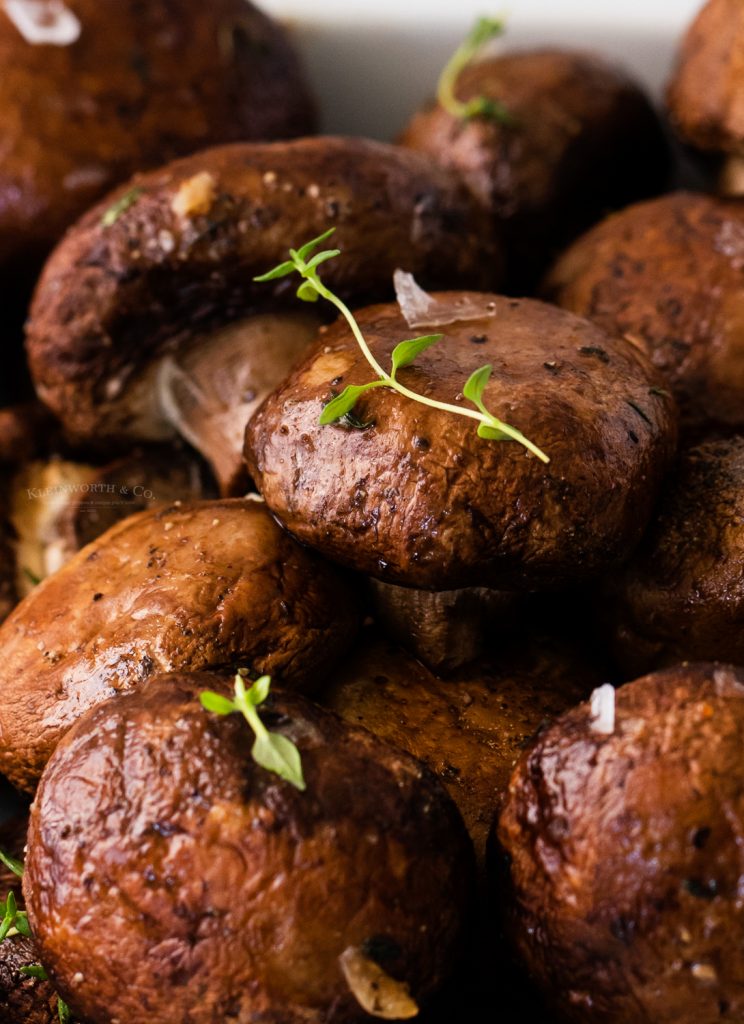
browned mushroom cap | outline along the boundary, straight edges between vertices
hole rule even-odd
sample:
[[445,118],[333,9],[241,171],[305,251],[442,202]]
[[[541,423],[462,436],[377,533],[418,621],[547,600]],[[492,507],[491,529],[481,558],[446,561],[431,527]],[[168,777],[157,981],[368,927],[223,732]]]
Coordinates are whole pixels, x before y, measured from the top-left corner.
[[602,681],[593,667],[569,648],[551,638],[529,636],[499,652],[498,656],[444,682],[388,641],[368,637],[335,674],[318,699],[353,724],[364,726],[382,739],[409,752],[437,774],[457,803],[481,861],[484,857],[487,835],[499,800],[505,792],[512,769],[525,744],[545,721],[550,721],[590,693]]
[[37,587],[0,627],[0,768],[19,788],[32,788],[58,740],[85,709],[123,691],[138,687],[152,672],[220,667],[278,673],[288,685],[305,686],[317,680],[349,644],[358,623],[354,596],[336,572],[299,547],[280,529],[261,503],[245,499],[178,504],[162,510],[141,513],[118,524]]
[[744,940],[740,904],[742,868],[741,823],[744,812],[744,675],[741,670],[713,665],[675,667],[622,687],[604,709],[584,703],[541,733],[514,773],[497,832],[502,854],[508,855],[514,938],[532,975],[568,1021],[596,1024],[714,1024],[722,1019],[739,1020],[744,1012],[744,966],[732,953]]
[[[262,398],[282,381],[319,326],[319,312],[293,299],[297,281],[283,279],[270,285],[251,280],[287,258],[287,251],[336,226],[333,245],[344,251],[344,259],[324,265],[324,280],[347,299],[391,295],[393,271],[400,266],[430,281],[490,281],[497,272],[488,231],[478,206],[458,179],[423,156],[365,140],[324,138],[274,145],[225,147],[207,151],[136,179],[136,192],[125,191],[92,210],[67,236],[50,259],[36,293],[28,330],[28,354],[38,392],[77,440],[163,439],[179,431],[206,456],[227,491],[241,472],[240,450],[245,423]],[[128,195],[132,203],[111,223],[117,203]]]
[[625,569],[610,581],[610,602],[607,614],[614,636],[615,653],[628,676],[681,661],[721,659],[739,664],[744,663],[744,490],[744,437],[725,441],[710,441],[685,453],[665,491],[651,529]]
[[553,50],[510,53],[473,64],[460,73],[456,95],[465,101],[481,96],[501,102],[511,117],[507,125],[490,118],[459,119],[437,104],[416,115],[402,136],[402,144],[432,155],[463,174],[476,193],[488,204],[506,236],[511,286],[520,289],[532,284],[554,252],[610,208],[617,207],[660,190],[667,167],[666,148],[656,114],[636,83],[622,71],[587,53]]
[[709,0],[692,23],[683,41],[676,69],[668,88],[667,101],[672,124],[682,138],[697,148],[732,155],[722,179],[725,192],[741,194],[744,186],[741,170],[741,159],[744,154],[744,67],[741,60],[741,53],[744,46],[744,11],[738,0]]
[[0,173],[0,262],[42,254],[82,212],[114,185],[140,170],[214,143],[251,139],[260,140],[306,134],[313,129],[314,115],[298,61],[281,28],[245,0],[216,0],[204,5],[185,0],[121,0],[103,5],[96,0],[67,0],[35,11],[30,3],[5,4],[0,11],[0,132],[4,156]]
[[186,446],[163,445],[134,449],[126,456],[102,467],[60,458],[28,463],[15,473],[10,484],[10,519],[15,532],[19,592],[25,596],[38,581],[59,569],[78,551],[119,521],[136,512],[180,501],[190,501],[216,497],[216,488],[204,463]]
[[[472,586],[537,588],[587,577],[622,558],[639,538],[651,511],[658,484],[675,447],[674,412],[644,356],[629,344],[572,315],[542,303],[475,294],[445,293],[433,298],[457,315],[458,303],[479,304],[483,315],[438,326],[445,337],[399,373],[402,383],[437,400],[457,403],[469,374],[487,362],[495,367],[483,398],[487,408],[523,432],[552,459],[547,466],[516,444],[479,439],[474,421],[415,402],[385,388],[364,395],[354,415],[368,427],[317,424],[324,403],[343,387],[367,382],[374,377],[344,322],[334,324],[283,386],[268,399],[246,429],[247,464],[269,507],[293,534],[335,560],[392,583],[441,590]],[[356,316],[380,365],[389,366],[392,347],[412,334],[397,305],[367,307]]]
[[152,1024],[188,1018],[196,1024],[221,1024],[225,1019],[344,1024],[369,1019],[359,1006],[378,1004],[372,1015],[396,1020],[412,1013],[391,1012],[393,1000],[422,1002],[450,970],[456,955],[473,882],[472,849],[455,806],[437,780],[415,760],[294,695],[275,693],[261,711],[266,726],[289,737],[299,749],[307,789],[301,792],[251,759],[252,734],[240,716],[219,717],[203,711],[196,694],[225,684],[217,676],[161,676],[142,690],[92,710],[62,741],[48,766],[32,811],[24,887],[32,926],[44,958],[63,996],[69,995],[90,1024],[137,1018],[145,1001]]
[[59,437],[58,427],[50,411],[37,401],[9,406],[0,410],[0,473],[10,466],[16,466],[52,451]]
[[688,193],[679,193],[633,207],[608,219],[575,243],[559,260],[547,279],[545,293],[560,305],[593,320],[609,331],[627,336],[648,352],[680,403],[683,428],[693,435],[714,429],[729,431],[744,427],[744,373],[740,356],[743,309],[740,277],[744,263],[744,204]]

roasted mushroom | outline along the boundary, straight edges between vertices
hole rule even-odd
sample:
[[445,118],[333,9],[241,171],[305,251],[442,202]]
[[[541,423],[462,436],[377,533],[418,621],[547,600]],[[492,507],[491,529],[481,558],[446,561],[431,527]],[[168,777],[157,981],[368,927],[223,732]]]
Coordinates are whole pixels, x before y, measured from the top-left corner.
[[591,319],[610,332],[628,337],[649,355],[679,402],[683,428],[691,438],[713,431],[731,432],[744,428],[744,369],[741,358],[742,304],[741,280],[744,263],[744,204],[691,193],[677,193],[630,208],[607,219],[576,242],[557,262],[546,281],[545,295],[563,307]]
[[96,0],[66,0],[43,4],[15,0],[0,7],[0,136],[3,159],[0,171],[0,263],[35,261],[56,241],[71,222],[111,188],[134,173],[214,143],[291,137],[311,132],[315,115],[299,64],[282,28],[244,0],[213,0],[208,5],[185,0],[123,0],[102,4]]
[[17,471],[10,482],[10,518],[16,536],[17,584],[19,593],[24,596],[41,580],[56,571],[84,546],[94,540],[117,522],[136,512],[180,501],[187,502],[216,496],[216,489],[210,474],[198,456],[183,446],[164,445],[135,449],[128,455],[102,467],[56,457],[46,461],[32,461]]
[[[246,461],[269,507],[292,534],[330,558],[386,583],[423,591],[450,591],[461,588],[540,589],[589,578],[621,561],[640,538],[675,445],[674,409],[644,357],[631,345],[555,308],[532,300],[511,300],[488,294],[444,293],[432,298],[440,340],[399,373],[401,383],[432,400],[462,403],[462,388],[471,373],[486,362],[496,367],[482,397],[486,407],[510,422],[551,457],[547,466],[517,443],[479,438],[473,421],[380,387],[363,395],[354,410],[355,424],[318,425],[325,403],[346,386],[366,384],[374,376],[344,321],[333,325],[278,391],[268,398],[246,429]],[[371,306],[357,313],[357,323],[379,364],[388,367],[394,346],[413,332],[398,305]],[[434,329],[416,320],[418,331]]]
[[597,57],[586,53],[547,49],[492,56],[466,67],[457,80],[457,95],[464,102],[480,97],[498,103],[505,111],[505,121],[495,116],[458,117],[439,102],[416,115],[403,133],[401,144],[431,155],[460,173],[492,213],[496,231],[505,233],[510,288],[524,295],[562,246],[606,212],[657,192],[662,187],[667,169],[666,148],[659,122],[646,96],[628,75]]
[[668,109],[673,126],[684,141],[701,150],[719,154],[726,158],[720,180],[722,191],[729,195],[744,195],[744,68],[740,59],[744,43],[744,11],[738,0],[708,0],[686,33],[673,77],[667,91]]
[[257,500],[231,500],[180,504],[134,516],[118,524],[33,590],[0,627],[0,770],[20,788],[32,789],[59,738],[88,707],[138,686],[154,672],[232,666],[279,674],[289,686],[306,686],[317,681],[347,647],[357,627],[356,601],[343,577],[295,544]]
[[144,1004],[151,1024],[188,1018],[195,1024],[220,1024],[227,1019],[335,1023],[408,1018],[451,970],[458,954],[473,885],[473,851],[456,808],[437,780],[415,760],[296,696],[276,693],[270,697],[264,719],[298,746],[307,790],[303,793],[251,760],[251,736],[240,716],[218,717],[200,707],[198,692],[224,685],[216,676],[201,674],[158,677],[141,690],[93,709],[65,736],[47,767],[32,810],[24,887],[33,932],[56,985],[90,1024],[139,1019]]
[[724,441],[709,441],[684,453],[664,493],[651,528],[626,567],[608,582],[608,605],[605,611],[616,657],[626,677],[678,662],[720,659],[740,665],[744,661],[744,440],[743,436]]
[[524,746],[537,729],[589,694],[602,681],[595,667],[554,637],[525,634],[487,661],[444,682],[388,641],[371,635],[343,664],[319,694],[320,702],[343,716],[351,724],[365,727],[380,738],[404,750],[428,766],[441,779],[460,810],[481,863],[485,856],[486,841],[496,807],[506,789],[513,766]]
[[609,686],[541,732],[514,773],[498,828],[493,864],[498,877],[501,857],[507,882],[501,897],[512,902],[511,932],[531,975],[564,1019],[580,1024],[713,1024],[725,1019],[738,1022],[744,1014],[744,975],[739,958],[731,953],[741,944],[741,822],[744,816],[744,672],[715,664],[673,667],[614,690]]
[[393,271],[400,265],[428,280],[489,281],[499,270],[478,206],[458,179],[423,156],[367,140],[326,138],[263,146],[232,146],[209,150],[136,179],[135,192],[125,190],[90,211],[66,237],[48,262],[35,296],[28,329],[28,355],[37,390],[76,441],[115,443],[169,438],[180,433],[209,460],[225,492],[245,490],[241,452],[245,424],[263,397],[281,382],[314,336],[321,319],[315,308],[287,306],[288,283],[254,284],[252,279],[286,257],[287,250],[337,226],[334,244],[345,251],[345,260],[327,271],[329,280],[347,299],[391,294]]

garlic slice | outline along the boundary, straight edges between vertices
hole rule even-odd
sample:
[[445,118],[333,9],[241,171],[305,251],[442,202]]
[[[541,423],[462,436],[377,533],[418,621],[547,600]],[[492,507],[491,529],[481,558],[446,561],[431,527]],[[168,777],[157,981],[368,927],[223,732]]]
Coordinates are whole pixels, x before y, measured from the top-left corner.
[[358,947],[348,947],[338,959],[350,990],[363,1010],[372,1016],[387,1020],[408,1020],[418,1015],[419,1009],[415,1001],[411,998],[408,986],[404,983],[396,980],[387,975],[377,963],[368,957]]
[[394,274],[394,286],[399,307],[409,327],[414,328],[445,326],[451,323],[489,318],[494,316],[496,311],[494,304],[488,296],[469,296],[446,302],[436,298],[419,286],[413,275],[398,268]]
[[76,42],[81,35],[82,25],[76,15],[60,0],[3,0],[3,7],[7,15],[27,42],[33,45],[44,45],[69,46]]

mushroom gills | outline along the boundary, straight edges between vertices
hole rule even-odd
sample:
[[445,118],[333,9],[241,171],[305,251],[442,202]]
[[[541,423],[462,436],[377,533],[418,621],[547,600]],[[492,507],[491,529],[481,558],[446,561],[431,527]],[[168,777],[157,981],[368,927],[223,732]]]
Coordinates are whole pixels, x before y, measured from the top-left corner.
[[718,193],[725,198],[741,198],[744,194],[744,154],[732,154],[726,158],[720,172],[718,184]]
[[481,587],[474,587],[443,591],[426,591],[393,585],[370,578],[373,611],[382,628],[394,639],[438,675],[446,675],[456,671],[483,655],[492,640],[496,626],[502,629],[511,624],[526,600],[525,596]]
[[322,320],[312,312],[285,314],[275,313],[251,316],[193,340],[187,347],[166,355],[160,364],[157,376],[157,395],[160,415],[210,463],[224,496],[245,491],[247,482],[242,457],[245,426],[265,397],[281,383],[312,341]]

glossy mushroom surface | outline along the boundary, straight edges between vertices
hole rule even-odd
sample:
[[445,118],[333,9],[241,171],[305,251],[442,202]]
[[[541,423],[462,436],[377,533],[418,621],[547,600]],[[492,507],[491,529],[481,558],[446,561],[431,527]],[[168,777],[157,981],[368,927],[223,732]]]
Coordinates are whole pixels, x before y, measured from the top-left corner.
[[259,501],[235,499],[182,504],[139,514],[123,521],[76,555],[68,564],[33,590],[0,628],[0,768],[19,788],[32,789],[59,739],[87,708],[139,686],[150,676],[160,671],[246,668],[259,673],[278,673],[289,687],[315,685],[350,643],[358,625],[358,614],[353,590],[337,572],[300,547],[280,528]]
[[[240,715],[218,717],[200,707],[198,692],[226,685],[212,674],[160,676],[142,690],[94,709],[62,740],[46,770],[32,812],[24,887],[31,921],[42,954],[61,993],[73,1000],[89,1024],[137,1018],[145,1000],[150,1024],[165,1024],[188,1017],[196,1024],[221,1024],[226,1019],[338,1024],[371,1019],[357,1001],[372,995],[377,1017],[400,1018],[395,1008],[423,1002],[453,968],[472,894],[473,852],[457,811],[439,782],[415,760],[296,696],[276,691],[260,711],[267,726],[291,739],[299,748],[306,786],[304,793],[260,766],[251,757],[252,734]],[[376,977],[376,993],[364,981]]]

